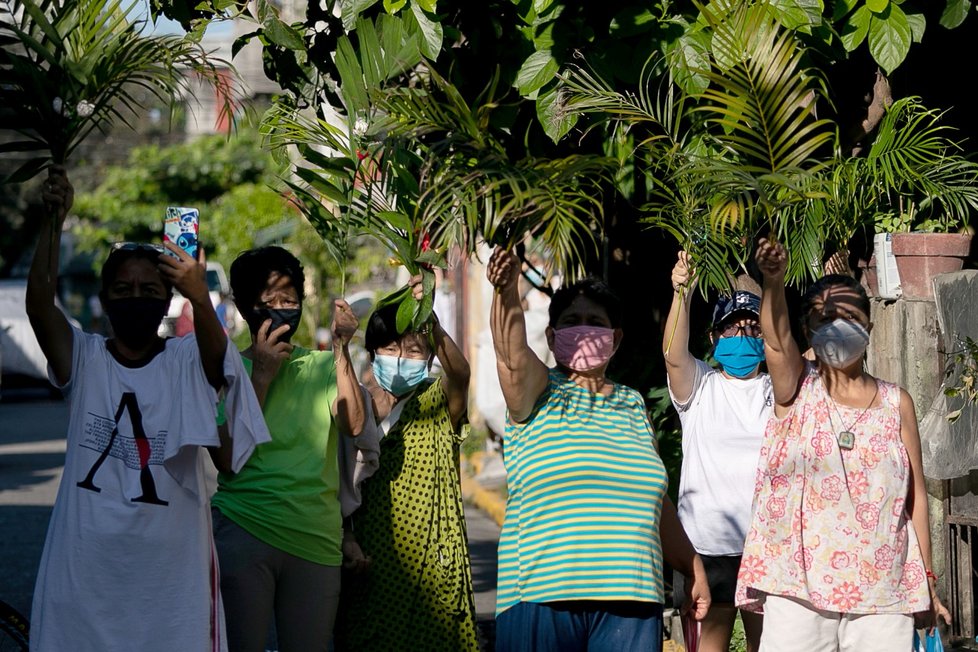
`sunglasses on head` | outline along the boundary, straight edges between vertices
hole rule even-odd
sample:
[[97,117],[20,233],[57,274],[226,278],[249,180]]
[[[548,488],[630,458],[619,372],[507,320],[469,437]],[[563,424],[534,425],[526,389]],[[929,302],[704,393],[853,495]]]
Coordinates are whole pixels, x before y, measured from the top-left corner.
[[166,249],[161,245],[149,243],[125,242],[112,243],[111,250],[114,251],[143,251],[152,252],[160,254],[166,253]]

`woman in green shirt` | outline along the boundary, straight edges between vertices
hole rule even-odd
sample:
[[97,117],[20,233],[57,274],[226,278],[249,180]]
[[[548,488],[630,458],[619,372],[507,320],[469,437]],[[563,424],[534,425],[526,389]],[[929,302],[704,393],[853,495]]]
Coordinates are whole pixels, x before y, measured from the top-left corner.
[[242,353],[273,441],[258,446],[239,473],[230,474],[228,460],[216,460],[219,469],[218,490],[213,498],[215,539],[219,557],[230,652],[263,652],[273,615],[280,652],[326,651],[331,636],[340,588],[342,526],[338,498],[337,438],[340,433],[357,436],[364,426],[365,404],[346,348],[357,327],[357,320],[345,301],[335,302],[332,351],[311,351],[289,342],[300,320],[305,276],[297,259],[281,247],[266,247],[242,253],[230,267],[230,282],[237,308],[249,324],[253,344]]

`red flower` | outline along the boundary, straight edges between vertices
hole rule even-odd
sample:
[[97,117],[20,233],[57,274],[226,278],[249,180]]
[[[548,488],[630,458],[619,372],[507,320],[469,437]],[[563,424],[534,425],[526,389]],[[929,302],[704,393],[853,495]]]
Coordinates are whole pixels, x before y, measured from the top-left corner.
[[763,560],[755,556],[745,556],[742,560],[740,567],[738,580],[748,585],[752,585],[765,577],[767,573],[767,569]]
[[856,607],[863,598],[860,588],[856,585],[849,582],[845,582],[840,586],[836,587],[833,591],[829,599],[830,603],[836,606],[840,612],[847,612]]
[[856,512],[856,518],[865,530],[874,530],[878,527],[880,513],[879,509],[875,504],[869,503],[863,503],[858,506]]

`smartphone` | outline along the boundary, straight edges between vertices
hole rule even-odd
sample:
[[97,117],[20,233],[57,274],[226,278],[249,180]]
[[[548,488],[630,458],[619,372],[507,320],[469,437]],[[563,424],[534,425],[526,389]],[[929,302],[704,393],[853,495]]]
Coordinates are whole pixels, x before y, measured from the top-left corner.
[[164,231],[163,236],[164,242],[171,242],[182,249],[193,258],[197,258],[199,222],[199,212],[197,208],[179,207],[167,207],[164,223]]

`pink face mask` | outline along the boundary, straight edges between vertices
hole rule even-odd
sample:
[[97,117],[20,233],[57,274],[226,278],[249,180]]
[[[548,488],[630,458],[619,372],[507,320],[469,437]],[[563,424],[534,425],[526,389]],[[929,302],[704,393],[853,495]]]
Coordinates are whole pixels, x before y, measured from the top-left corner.
[[593,370],[607,363],[614,352],[614,329],[590,326],[574,326],[554,330],[553,350],[556,361],[562,365],[572,370],[582,372]]

